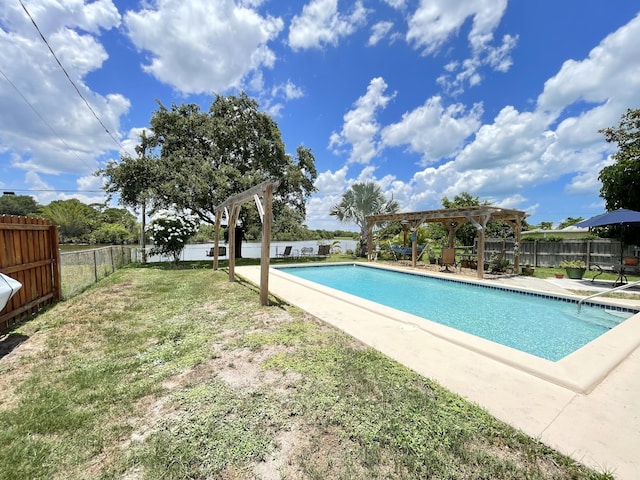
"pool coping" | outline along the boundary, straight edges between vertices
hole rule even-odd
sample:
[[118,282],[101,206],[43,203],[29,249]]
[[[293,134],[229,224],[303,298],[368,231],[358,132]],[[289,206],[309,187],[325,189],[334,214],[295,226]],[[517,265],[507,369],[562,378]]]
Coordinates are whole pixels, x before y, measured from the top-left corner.
[[[418,328],[412,318],[393,320],[390,316],[398,311],[389,312],[373,302],[366,308],[358,301],[351,303],[335,293],[304,284],[302,280],[271,268],[269,278],[269,291],[275,296],[344,332],[422,375],[438,382],[446,388],[487,409],[492,415],[569,456],[600,471],[613,472],[618,479],[640,479],[640,459],[636,453],[640,441],[640,347],[625,358],[589,393],[581,393],[547,379],[477,352]],[[495,285],[533,283],[535,291],[571,294],[548,281],[526,277],[515,277],[484,280]],[[242,266],[235,269],[236,275],[258,286],[261,276],[260,266]],[[583,364],[575,361],[572,365],[580,379],[590,375],[581,373],[580,369],[589,370],[597,359]],[[634,324],[627,333],[630,338],[640,339],[640,326]],[[640,300],[620,303],[640,307]],[[606,349],[618,350],[618,345],[609,344]],[[635,341],[627,342],[627,349],[631,349]]]
[[[640,312],[636,314],[567,356],[555,362],[470,334],[425,318],[406,313],[390,307],[291,275],[276,267],[270,270],[273,275],[285,278],[289,281],[339,301],[347,302],[368,311],[382,315],[394,321],[413,326],[432,335],[503,363],[578,393],[586,394],[590,392],[627,357],[640,346],[640,335],[632,335],[640,332]],[[347,264],[399,272],[414,275],[508,291],[519,292],[578,303],[582,297],[569,294],[562,294],[505,285],[497,285],[489,280],[477,280],[465,278],[448,278],[421,271],[409,271],[385,265],[375,265],[357,262]],[[625,310],[639,310],[612,300],[591,301],[586,304],[608,307],[618,307]],[[312,264],[285,265],[281,268],[302,268],[311,266]],[[322,263],[315,266],[345,265],[345,263]]]

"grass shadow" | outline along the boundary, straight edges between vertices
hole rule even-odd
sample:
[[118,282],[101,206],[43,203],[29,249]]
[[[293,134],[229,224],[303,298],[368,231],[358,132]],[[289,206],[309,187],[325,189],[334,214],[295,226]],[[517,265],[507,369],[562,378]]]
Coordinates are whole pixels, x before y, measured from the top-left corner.
[[0,339],[0,359],[1,359],[10,353],[21,344],[30,338],[27,335],[14,333],[11,333],[4,337]]

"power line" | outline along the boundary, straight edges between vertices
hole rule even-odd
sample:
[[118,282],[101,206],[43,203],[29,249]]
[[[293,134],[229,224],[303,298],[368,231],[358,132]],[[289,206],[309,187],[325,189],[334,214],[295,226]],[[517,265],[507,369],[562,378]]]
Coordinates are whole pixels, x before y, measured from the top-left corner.
[[40,119],[53,133],[72,154],[74,154],[78,160],[80,160],[89,170],[93,169],[78,155],[76,151],[69,146],[66,142],[55,130],[37,110],[29,101],[25,96],[19,89],[7,76],[1,68],[0,73],[6,80],[16,91],[21,97],[29,106]]
[[126,151],[119,141],[116,139],[96,113],[79,89],[75,83],[71,78],[67,71],[60,61],[45,37],[24,4],[22,0],[19,0],[19,2],[40,36],[59,66],[62,70],[66,77],[92,114],[101,125],[105,131],[118,147],[121,150]]
[[13,189],[9,187],[3,187],[3,190],[14,192],[55,192],[59,193],[63,192],[68,193],[105,193],[105,190],[85,190],[63,189]]

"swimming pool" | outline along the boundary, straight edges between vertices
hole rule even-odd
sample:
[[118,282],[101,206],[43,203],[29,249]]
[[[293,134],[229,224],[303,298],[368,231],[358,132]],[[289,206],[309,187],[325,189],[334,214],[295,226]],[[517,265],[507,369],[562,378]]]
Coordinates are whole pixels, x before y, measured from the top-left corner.
[[540,293],[519,292],[504,288],[469,283],[377,268],[364,265],[345,264],[328,266],[284,267],[277,269],[292,275],[409,313],[530,354],[555,362],[574,352],[637,313],[635,309],[600,305],[592,303],[586,305],[578,313],[577,300]]

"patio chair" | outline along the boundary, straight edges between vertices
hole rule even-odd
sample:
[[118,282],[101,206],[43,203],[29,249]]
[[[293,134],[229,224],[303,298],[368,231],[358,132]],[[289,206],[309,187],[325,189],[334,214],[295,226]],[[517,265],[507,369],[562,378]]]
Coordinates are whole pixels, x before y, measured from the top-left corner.
[[292,255],[292,246],[288,245],[282,253],[276,253],[276,257],[285,258],[290,258]]
[[331,246],[329,245],[319,245],[318,250],[317,256],[326,256],[330,255],[330,250]]
[[[226,256],[226,246],[218,246],[218,256]],[[206,253],[207,258],[208,257],[214,257],[215,251],[215,247],[211,247]]]
[[442,255],[441,263],[445,268],[440,272],[452,272],[452,270],[449,270],[449,266],[455,266],[455,248],[442,248]]

